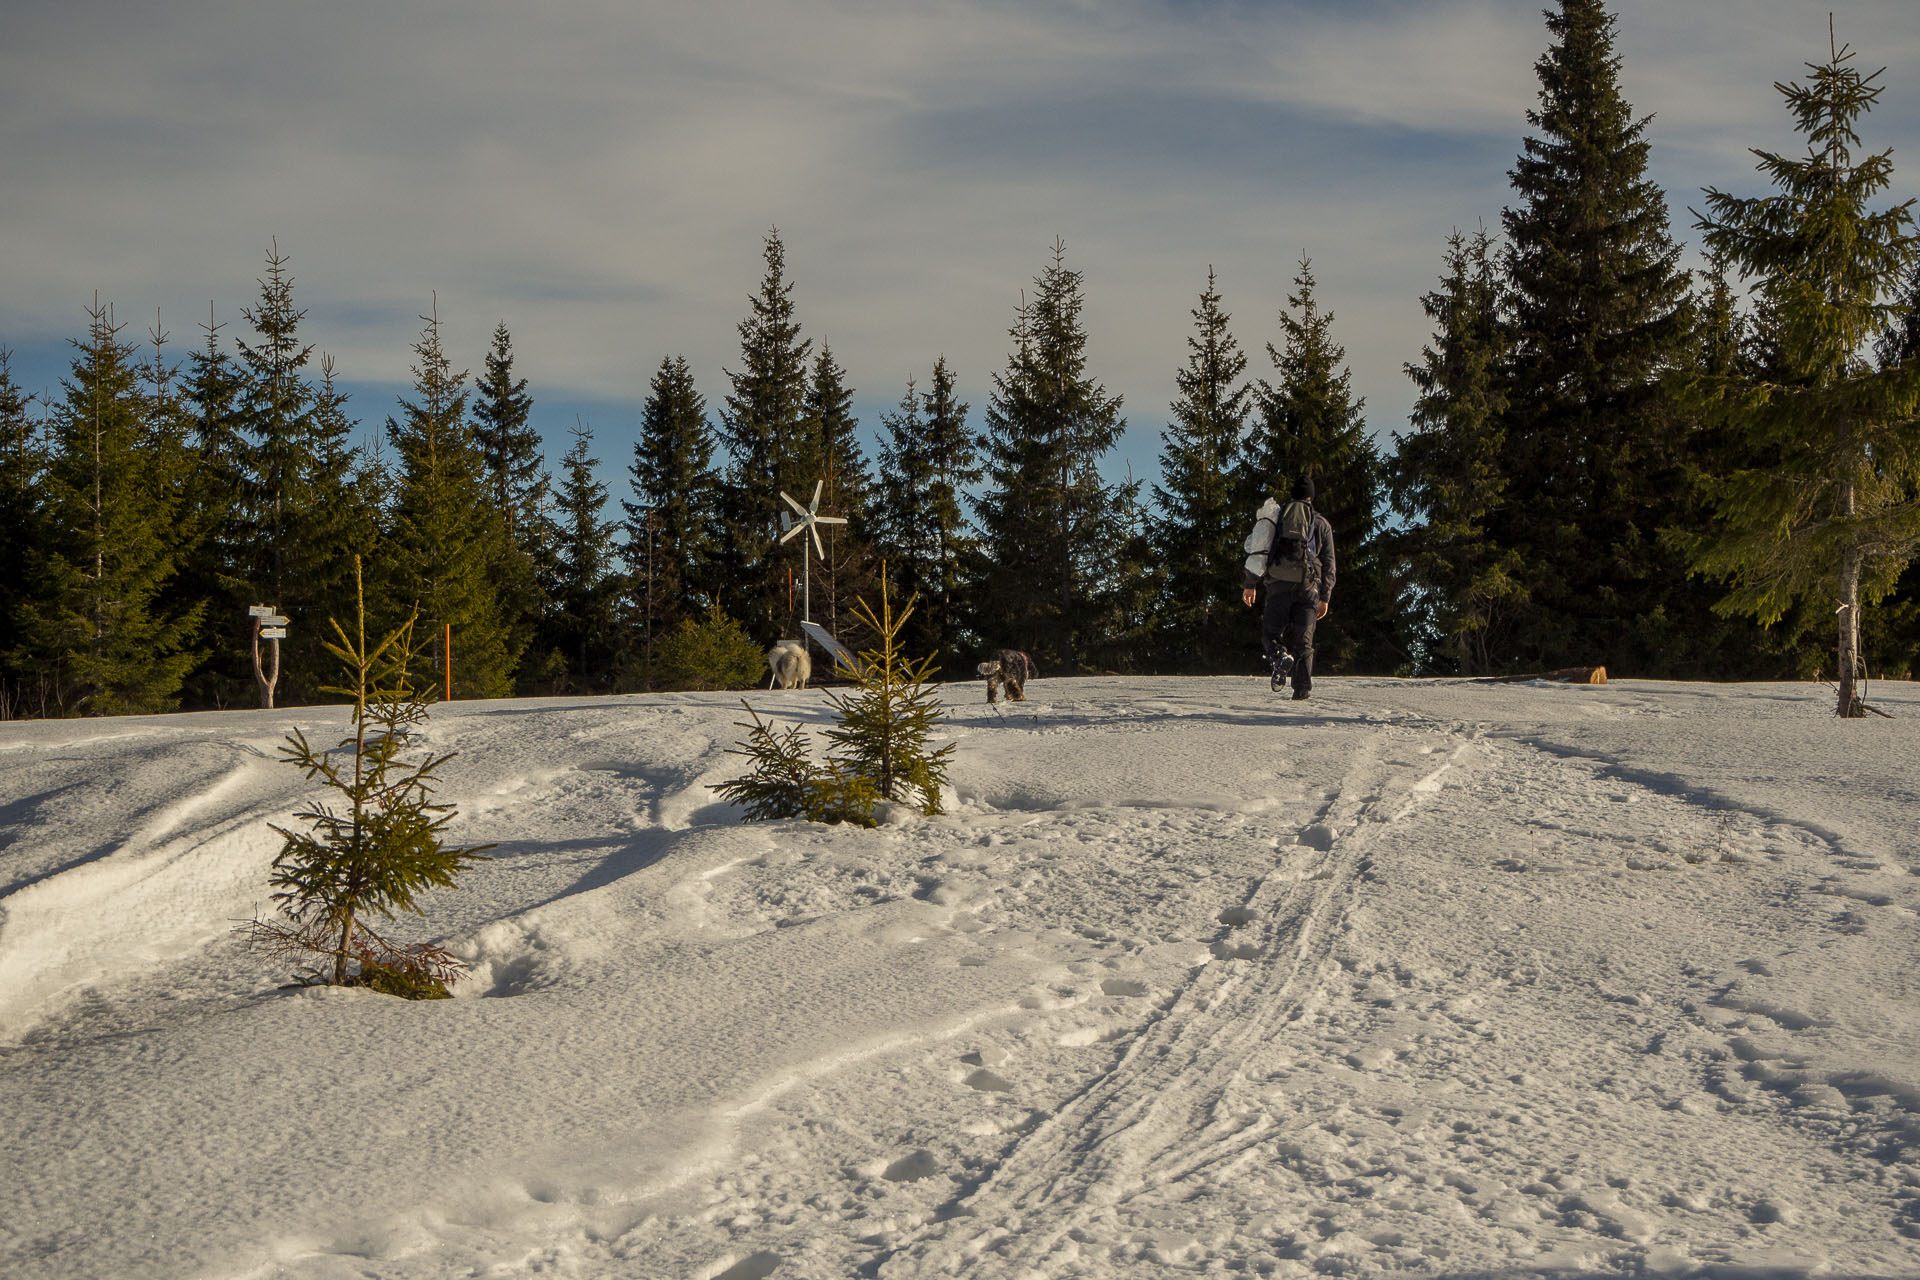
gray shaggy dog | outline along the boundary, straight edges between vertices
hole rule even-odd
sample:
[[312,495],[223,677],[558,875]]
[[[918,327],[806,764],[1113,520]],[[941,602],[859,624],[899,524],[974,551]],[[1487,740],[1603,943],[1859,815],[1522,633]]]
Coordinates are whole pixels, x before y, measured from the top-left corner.
[[1025,701],[1024,684],[1035,677],[1036,670],[1030,657],[1023,652],[1002,648],[994,651],[991,660],[979,663],[976,671],[987,679],[987,699],[990,704],[997,702],[999,692],[1003,687],[1009,701]]
[[811,658],[803,640],[783,639],[768,650],[766,657],[770,672],[769,688],[791,689],[797,687],[804,690],[811,675]]

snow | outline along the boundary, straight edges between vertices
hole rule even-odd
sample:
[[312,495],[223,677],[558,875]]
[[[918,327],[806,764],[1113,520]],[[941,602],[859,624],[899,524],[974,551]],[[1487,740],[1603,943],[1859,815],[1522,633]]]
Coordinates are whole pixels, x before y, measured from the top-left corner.
[[[400,933],[441,939],[474,965],[454,1001],[408,1003],[362,991],[281,988],[289,973],[245,949],[233,926],[267,907],[267,867],[308,784],[277,753],[290,729],[339,736],[345,713],[323,708],[0,725],[0,1268],[6,1277],[670,1277],[674,1278],[1296,1276],[1920,1276],[1920,688],[1882,683],[1870,695],[1896,718],[1840,723],[1820,686],[1615,683],[1600,687],[1322,679],[1305,705],[1274,697],[1258,679],[1042,679],[1025,704],[988,708],[978,682],[951,685],[952,812],[930,819],[896,808],[878,830],[741,822],[708,786],[741,771],[738,697],[702,694],[458,703],[434,711],[428,744],[460,753],[443,773],[457,841],[500,846]],[[825,725],[818,690],[748,694],[761,714]]]

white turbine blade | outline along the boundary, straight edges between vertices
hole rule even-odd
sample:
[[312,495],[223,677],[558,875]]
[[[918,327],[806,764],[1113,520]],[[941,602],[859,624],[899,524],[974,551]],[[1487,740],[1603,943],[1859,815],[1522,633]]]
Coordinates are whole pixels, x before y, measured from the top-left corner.
[[822,515],[814,517],[814,522],[818,524],[827,524],[842,525],[848,523],[846,518],[827,516]]
[[818,507],[824,483],[823,479],[816,482],[816,486],[809,507],[809,512],[817,512]]
[[784,491],[781,491],[779,496],[791,506],[795,512],[804,517],[808,514],[807,510],[800,505],[797,501]]
[[814,544],[824,563],[826,559],[824,547],[821,541],[817,522],[811,520],[807,526],[811,531]]
[[808,527],[805,522],[795,522],[785,533],[781,535],[778,541],[783,544],[791,540],[804,529]]

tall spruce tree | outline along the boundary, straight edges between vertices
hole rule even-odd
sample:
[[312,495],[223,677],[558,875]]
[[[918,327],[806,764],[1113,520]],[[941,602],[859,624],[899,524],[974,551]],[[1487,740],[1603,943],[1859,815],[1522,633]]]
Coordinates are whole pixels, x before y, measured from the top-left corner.
[[1661,545],[1656,532],[1673,520],[1679,496],[1684,427],[1661,380],[1681,363],[1691,326],[1687,280],[1669,233],[1665,196],[1647,176],[1647,118],[1636,120],[1619,90],[1612,17],[1601,0],[1562,0],[1545,15],[1553,43],[1537,63],[1541,104],[1526,117],[1533,129],[1510,176],[1518,203],[1503,212],[1512,327],[1504,420],[1510,500],[1493,514],[1492,541],[1519,554],[1527,598],[1505,651],[1488,655],[1497,666],[1525,669],[1598,661],[1641,674],[1675,674],[1663,653],[1698,601],[1684,582],[1684,565]]
[[1174,375],[1179,396],[1171,404],[1172,420],[1164,431],[1160,462],[1163,481],[1153,489],[1158,509],[1150,527],[1160,592],[1156,620],[1159,660],[1178,669],[1217,673],[1251,669],[1252,632],[1241,615],[1239,566],[1245,554],[1239,549],[1250,517],[1236,476],[1251,407],[1252,387],[1243,380],[1248,361],[1229,329],[1230,315],[1224,309],[1213,268],[1194,311],[1186,364]]
[[445,664],[450,638],[453,691],[457,697],[488,698],[508,695],[518,654],[510,649],[511,634],[503,614],[493,571],[509,550],[505,526],[487,493],[484,464],[467,419],[466,371],[454,372],[441,344],[436,307],[415,345],[414,400],[400,399],[401,418],[388,417],[385,430],[395,454],[396,482],[392,505],[390,542],[383,567],[389,576],[385,612],[392,626],[416,609],[424,650],[431,650],[436,663]]
[[1362,416],[1364,401],[1353,397],[1344,348],[1332,338],[1333,313],[1320,308],[1310,261],[1302,259],[1286,311],[1280,312],[1281,345],[1266,345],[1278,382],[1260,381],[1255,392],[1257,414],[1239,473],[1243,528],[1260,502],[1273,495],[1284,499],[1296,477],[1310,473],[1316,484],[1315,508],[1327,517],[1334,531],[1338,570],[1331,610],[1315,632],[1316,669],[1330,673],[1391,672],[1407,660],[1400,637],[1399,610],[1379,543],[1382,463]]
[[545,588],[558,576],[550,478],[545,470],[540,433],[531,424],[532,402],[525,377],[515,377],[512,338],[503,320],[496,325],[480,378],[475,380],[472,413],[473,433],[482,458],[489,495],[506,529],[511,550],[502,560],[496,580],[502,612],[511,632],[510,647],[518,652],[532,642],[534,633],[551,611]]
[[[367,549],[363,533],[350,524],[357,451],[347,442],[352,430],[341,412],[318,416],[316,392],[307,371],[314,350],[297,333],[307,312],[294,305],[293,278],[275,240],[271,248],[258,302],[241,313],[255,332],[255,342],[237,341],[242,381],[237,416],[245,443],[240,474],[238,540],[230,555],[241,603],[276,606],[294,620],[283,649],[283,701],[314,700],[332,678],[333,660],[325,651],[324,619],[341,614],[353,599],[351,555]],[[246,620],[243,613],[229,620],[211,619],[216,635],[232,635],[231,627]],[[236,609],[230,598],[218,607]]]
[[[870,523],[877,553],[886,564],[888,581],[907,599],[925,597],[938,564],[935,530],[927,518],[928,495],[935,475],[927,439],[928,432],[922,398],[913,379],[909,378],[903,397],[894,410],[880,415],[879,474]],[[940,645],[938,625],[928,608],[916,608],[905,622],[904,641],[911,652],[934,653]]]
[[515,377],[512,338],[503,320],[497,324],[484,360],[484,373],[475,381],[472,414],[473,435],[480,453],[490,498],[514,539],[534,557],[542,529],[538,516],[544,512],[551,484],[544,467],[541,437],[530,421],[533,403],[524,377]]
[[886,561],[889,577],[902,594],[920,600],[905,629],[910,651],[934,655],[941,670],[954,669],[972,638],[965,634],[962,593],[968,580],[977,575],[977,544],[966,518],[963,493],[982,477],[978,442],[966,422],[970,406],[957,398],[955,375],[943,356],[936,360],[927,391],[921,392],[911,378],[897,410],[883,416],[878,480],[871,524],[878,554]]
[[801,338],[785,264],[785,246],[776,228],[763,243],[765,268],[759,292],[749,298],[750,313],[738,326],[741,348],[739,369],[726,371],[732,386],[720,416],[721,436],[731,457],[724,487],[728,612],[740,617],[757,639],[768,640],[783,629],[787,619],[786,563],[775,542],[782,490],[806,501],[823,472],[818,434],[805,416],[810,340]]
[[250,455],[243,431],[240,403],[246,380],[220,341],[223,322],[218,322],[210,300],[202,346],[188,353],[187,372],[182,391],[194,461],[185,483],[185,511],[200,535],[180,571],[179,587],[185,598],[205,601],[206,608],[195,645],[203,657],[184,683],[183,696],[190,705],[217,708],[246,704],[255,694],[246,639],[248,594],[241,560],[246,544],[243,497]]
[[654,645],[686,619],[700,617],[720,603],[724,591],[722,545],[724,534],[721,480],[714,467],[715,440],[706,409],[685,356],[664,358],[652,378],[629,473],[634,500],[621,502],[625,514],[623,550],[633,624],[629,629],[639,650],[633,663],[650,684],[655,663]]
[[593,431],[582,422],[572,429],[573,444],[565,456],[557,506],[555,559],[557,567],[554,607],[546,643],[559,651],[567,664],[567,687],[576,692],[603,692],[612,688],[619,637],[616,613],[620,585],[614,569],[615,535],[619,522],[603,519],[609,491],[596,477],[599,460],[592,456]]
[[0,575],[0,719],[18,718],[30,708],[37,709],[37,700],[30,700],[15,654],[26,638],[21,625],[21,611],[29,596],[23,570],[29,555],[42,541],[40,492],[47,459],[41,436],[29,413],[32,401],[15,380],[11,367],[11,350],[0,345],[0,558],[12,571]]
[[1110,603],[1115,532],[1125,525],[1126,493],[1102,479],[1098,464],[1125,432],[1120,401],[1088,374],[1082,273],[1066,268],[1064,241],[1056,240],[1051,261],[1034,280],[1034,296],[1017,310],[1007,368],[995,376],[983,448],[986,489],[975,502],[985,567],[973,601],[979,619],[991,619],[995,633],[1023,637],[1043,666],[1070,671],[1087,666],[1097,645],[1109,638],[1100,631]]
[[[868,511],[872,482],[857,435],[858,421],[852,411],[853,391],[824,339],[814,360],[803,407],[809,435],[818,441],[822,488],[821,511],[845,518],[848,524],[822,529],[826,561],[814,570],[817,581],[815,596],[822,620],[836,635],[856,622],[851,606],[868,592],[872,573]],[[804,500],[813,490],[803,479],[804,491],[791,491]],[[866,640],[857,637],[848,646],[855,649]]]
[[304,521],[314,504],[307,452],[313,437],[313,391],[303,372],[314,348],[299,341],[298,328],[306,312],[293,304],[293,280],[275,239],[269,253],[258,304],[241,312],[256,333],[255,342],[237,341],[243,372],[240,406],[241,429],[248,441],[241,481],[244,532],[238,567],[256,602],[291,607],[298,583]]
[[1509,609],[1525,594],[1517,582],[1519,555],[1490,541],[1489,520],[1508,498],[1502,427],[1507,398],[1499,376],[1507,345],[1500,312],[1502,287],[1491,237],[1483,227],[1470,237],[1457,231],[1449,237],[1440,289],[1424,294],[1421,306],[1436,328],[1419,364],[1405,366],[1418,391],[1407,434],[1395,436],[1395,453],[1386,465],[1387,485],[1407,525],[1389,540],[1406,567],[1425,634],[1420,638],[1427,666],[1465,676],[1485,673],[1497,665],[1492,654],[1510,652]]
[[109,308],[97,303],[89,311],[89,337],[78,348],[52,421],[52,451],[44,476],[45,534],[25,565],[29,596],[20,613],[32,665],[51,693],[52,710],[104,715],[150,713],[172,709],[193,656],[187,646],[198,620],[199,606],[178,600],[171,593],[180,553],[175,535],[187,458],[168,435],[153,432],[133,348],[122,340]]
[[1749,464],[1724,477],[1714,489],[1724,532],[1696,545],[1696,565],[1732,588],[1718,606],[1772,623],[1795,601],[1808,600],[1834,616],[1839,716],[1862,716],[1861,610],[1890,593],[1920,542],[1920,361],[1906,359],[1875,367],[1870,344],[1899,313],[1896,294],[1917,250],[1910,201],[1875,212],[1869,205],[1892,181],[1891,150],[1856,158],[1857,122],[1884,90],[1852,65],[1852,50],[1834,43],[1827,62],[1809,65],[1810,82],[1778,85],[1808,149],[1798,157],[1757,150],[1761,169],[1779,190],[1769,197],[1739,197],[1709,188],[1700,225],[1710,248],[1755,282],[1775,369],[1751,384],[1723,379],[1710,385],[1715,405],[1734,420],[1747,445]]
[[979,440],[966,421],[971,407],[957,396],[955,375],[942,355],[937,358],[920,403],[924,418],[923,450],[930,476],[917,514],[929,532],[930,567],[922,580],[920,609],[927,615],[930,643],[922,652],[936,654],[943,669],[954,669],[962,646],[979,639],[965,634],[961,593],[970,569],[978,562],[978,544],[964,510],[964,493],[983,478]]

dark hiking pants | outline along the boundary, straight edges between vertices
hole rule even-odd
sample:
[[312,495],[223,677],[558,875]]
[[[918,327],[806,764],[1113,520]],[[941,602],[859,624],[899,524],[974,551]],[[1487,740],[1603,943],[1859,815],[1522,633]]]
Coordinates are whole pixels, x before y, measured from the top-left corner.
[[1294,659],[1292,685],[1297,694],[1310,691],[1312,680],[1313,638],[1317,620],[1318,596],[1315,590],[1270,581],[1265,584],[1267,592],[1263,620],[1263,642],[1269,662],[1276,665],[1282,651],[1291,653]]

